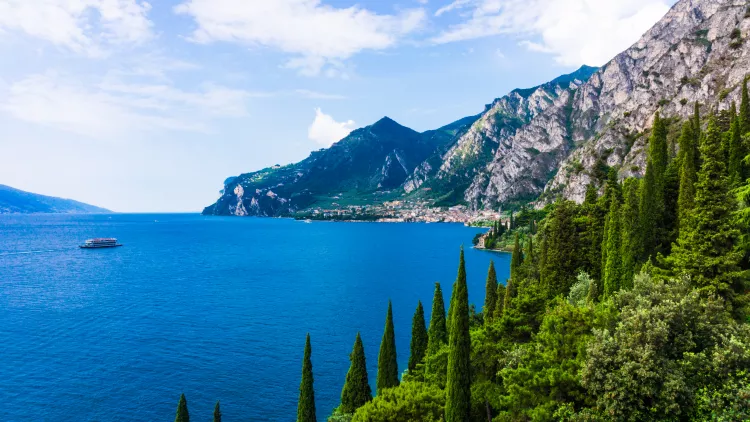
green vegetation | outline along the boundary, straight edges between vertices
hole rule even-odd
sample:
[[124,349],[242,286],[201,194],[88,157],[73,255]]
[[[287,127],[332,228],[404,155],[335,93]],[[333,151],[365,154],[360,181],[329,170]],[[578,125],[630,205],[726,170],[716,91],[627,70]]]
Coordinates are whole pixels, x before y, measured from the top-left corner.
[[297,412],[297,422],[316,422],[316,412],[313,382],[313,371],[311,359],[311,347],[310,336],[308,332],[306,339],[303,362],[302,373],[302,378],[299,390],[300,389]]
[[397,359],[395,339],[395,335],[392,312],[392,303],[389,301],[384,331],[381,343],[378,359],[378,370],[376,384],[377,393],[380,394],[386,389],[398,386],[399,382],[397,363]]
[[353,414],[355,410],[373,399],[367,373],[365,354],[363,344],[359,333],[357,333],[355,343],[350,358],[351,364],[346,376],[346,380],[341,395],[341,404],[338,410],[344,414]]
[[415,371],[418,364],[422,362],[426,354],[428,343],[428,335],[425,323],[424,310],[421,301],[419,301],[412,322],[412,327],[410,349],[410,355],[408,363],[408,371]]
[[176,413],[175,422],[189,422],[189,414],[186,399],[184,394],[181,394],[178,404],[178,407]]
[[213,417],[213,422],[221,422],[222,415],[220,409],[220,405],[219,401],[217,401],[214,408]]

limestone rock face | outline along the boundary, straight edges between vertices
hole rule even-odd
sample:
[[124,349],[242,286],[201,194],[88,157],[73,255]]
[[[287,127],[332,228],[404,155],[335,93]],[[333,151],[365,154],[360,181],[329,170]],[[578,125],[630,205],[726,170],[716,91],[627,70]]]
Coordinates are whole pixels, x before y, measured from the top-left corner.
[[540,205],[555,198],[559,194],[579,202],[583,200],[588,183],[601,184],[602,168],[618,166],[620,177],[641,176],[645,170],[645,142],[655,113],[659,111],[666,117],[686,118],[691,114],[696,101],[705,105],[702,114],[729,108],[731,102],[739,100],[741,83],[750,69],[749,45],[746,39],[750,34],[750,16],[746,0],[681,0],[635,44],[608,63],[577,89],[561,94],[551,106],[535,117],[505,142],[507,147],[498,149],[485,171],[479,173],[465,193],[465,199],[475,208],[492,207],[512,200],[540,198]]

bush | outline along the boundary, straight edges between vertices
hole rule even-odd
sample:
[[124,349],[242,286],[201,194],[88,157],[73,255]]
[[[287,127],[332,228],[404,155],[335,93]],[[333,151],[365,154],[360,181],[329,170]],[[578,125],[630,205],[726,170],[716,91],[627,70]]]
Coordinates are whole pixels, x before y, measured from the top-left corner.
[[352,422],[405,422],[416,421],[435,422],[443,420],[445,401],[445,392],[436,386],[429,384],[417,382],[406,382],[397,387],[384,390],[370,402],[358,409],[352,418]]

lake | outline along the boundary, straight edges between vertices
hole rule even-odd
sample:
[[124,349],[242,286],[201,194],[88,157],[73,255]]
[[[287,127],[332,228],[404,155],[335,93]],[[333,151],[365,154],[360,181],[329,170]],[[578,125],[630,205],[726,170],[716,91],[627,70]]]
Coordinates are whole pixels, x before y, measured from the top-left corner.
[[[362,332],[371,383],[375,383],[377,356],[389,298],[393,303],[399,371],[407,366],[411,321],[418,300],[422,300],[429,321],[434,282],[441,281],[447,305],[456,275],[459,247],[465,245],[470,300],[480,309],[484,299],[484,283],[490,259],[495,261],[501,281],[508,277],[510,255],[471,249],[472,236],[484,230],[455,224],[307,223],[286,219],[227,218],[182,214],[172,215],[121,214],[84,216],[56,215],[0,216],[0,421],[48,421],[173,420],[180,393],[185,392],[190,413],[195,420],[210,420],[215,401],[219,399],[226,421],[291,421],[295,419],[305,335],[311,333],[318,420],[322,421],[338,403],[356,333]],[[91,237],[117,237],[125,247],[97,250],[82,250],[76,246]]]

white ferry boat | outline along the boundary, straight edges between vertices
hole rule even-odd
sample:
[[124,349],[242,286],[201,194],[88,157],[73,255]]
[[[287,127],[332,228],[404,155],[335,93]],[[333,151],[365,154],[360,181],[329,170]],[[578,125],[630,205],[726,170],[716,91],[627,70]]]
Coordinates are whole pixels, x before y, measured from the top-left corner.
[[89,249],[118,247],[123,245],[118,243],[117,244],[117,239],[113,238],[95,238],[86,240],[84,244],[79,246],[80,248]]

